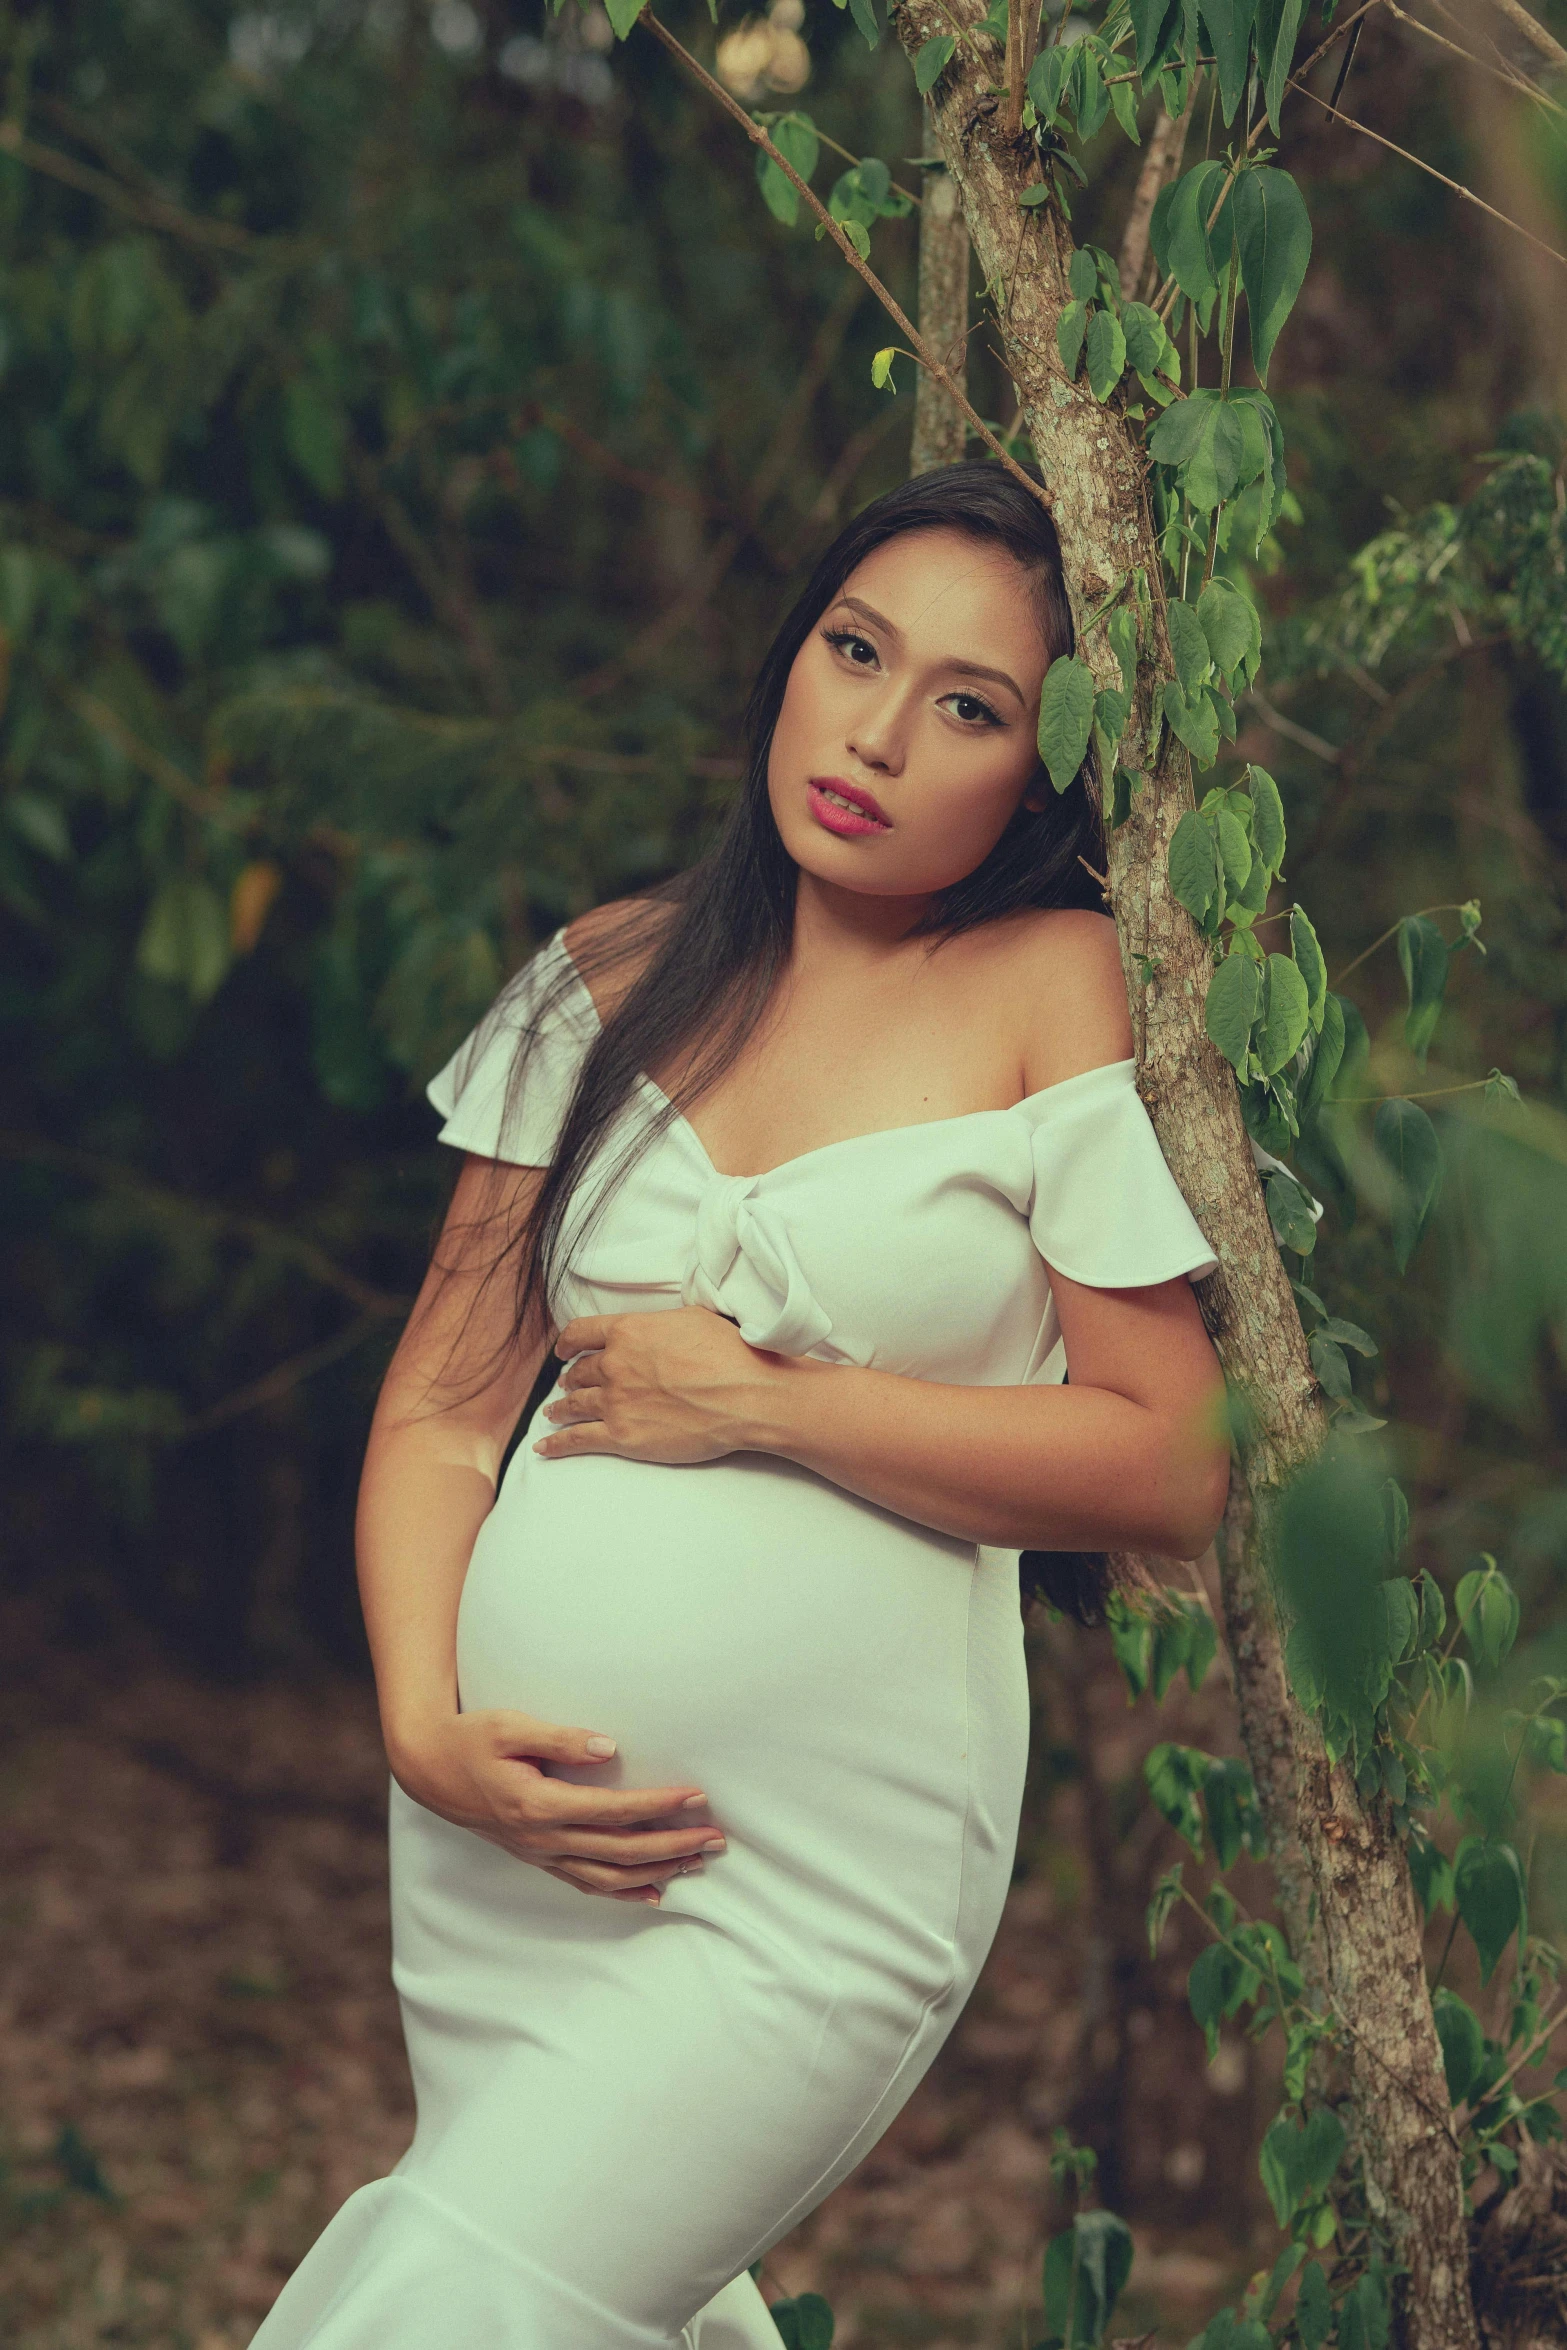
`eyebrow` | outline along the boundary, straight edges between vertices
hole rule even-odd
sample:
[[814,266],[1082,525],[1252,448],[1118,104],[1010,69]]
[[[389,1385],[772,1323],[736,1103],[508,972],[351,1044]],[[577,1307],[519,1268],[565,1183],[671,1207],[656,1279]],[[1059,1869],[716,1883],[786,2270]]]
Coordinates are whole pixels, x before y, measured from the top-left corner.
[[[960,674],[991,680],[1007,687],[1022,705],[1026,699],[1012,676],[1001,670],[953,656],[945,664],[948,668]],[[857,596],[841,593],[836,602],[858,612],[896,638],[901,638],[902,632],[895,623]]]

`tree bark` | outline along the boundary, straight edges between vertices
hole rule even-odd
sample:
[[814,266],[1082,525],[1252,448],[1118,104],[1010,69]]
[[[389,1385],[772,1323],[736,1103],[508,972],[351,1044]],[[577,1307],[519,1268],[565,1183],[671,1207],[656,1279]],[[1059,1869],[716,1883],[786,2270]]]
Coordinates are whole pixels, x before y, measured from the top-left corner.
[[1109,835],[1109,879],[1137,1041],[1140,1087],[1168,1162],[1220,1263],[1198,1294],[1232,1391],[1243,1398],[1245,1493],[1231,1511],[1223,1579],[1226,1625],[1246,1742],[1278,1872],[1280,1908],[1308,1978],[1339,2024],[1348,2125],[1362,2161],[1366,2196],[1406,2272],[1398,2295],[1401,2350],[1475,2350],[1477,2339],[1467,2280],[1467,2213],[1408,1866],[1383,1810],[1363,1807],[1346,1772],[1329,1768],[1314,1723],[1298,1708],[1285,1682],[1280,1629],[1263,1561],[1271,1501],[1321,1441],[1325,1424],[1290,1285],[1268,1220],[1232,1073],[1204,1033],[1210,950],[1168,887],[1167,853],[1176,822],[1193,803],[1189,762],[1158,716],[1160,683],[1171,674],[1163,577],[1145,485],[1145,458],[1116,396],[1103,406],[1064,370],[1055,338],[1073,243],[1054,205],[1019,206],[1041,169],[1033,138],[1007,136],[997,89],[1004,56],[977,27],[981,0],[894,0],[893,25],[911,58],[927,38],[961,24],[969,35],[935,89],[935,121],[1052,503],[1081,655],[1101,688],[1121,683],[1103,628],[1085,625],[1135,570],[1146,579],[1148,620],[1123,755],[1148,773],[1127,822]]
[[[965,380],[969,301],[970,244],[966,224],[953,180],[943,161],[926,161],[919,230],[918,324],[922,337],[961,383]],[[910,472],[916,474],[963,460],[967,441],[967,422],[940,384],[922,367],[918,369]],[[932,109],[926,104],[924,149],[927,159],[937,155]]]

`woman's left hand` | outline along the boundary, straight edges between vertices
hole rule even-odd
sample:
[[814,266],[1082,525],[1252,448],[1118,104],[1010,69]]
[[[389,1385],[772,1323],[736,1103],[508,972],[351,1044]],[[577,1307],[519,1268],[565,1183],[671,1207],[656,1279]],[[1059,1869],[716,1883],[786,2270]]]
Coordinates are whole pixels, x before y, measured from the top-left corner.
[[532,1448],[547,1458],[592,1453],[672,1465],[694,1464],[759,1446],[762,1398],[780,1374],[776,1358],[751,1347],[727,1319],[705,1308],[674,1308],[616,1315],[578,1317],[561,1327],[553,1351],[569,1362],[560,1382],[563,1394],[543,1411],[556,1430]]

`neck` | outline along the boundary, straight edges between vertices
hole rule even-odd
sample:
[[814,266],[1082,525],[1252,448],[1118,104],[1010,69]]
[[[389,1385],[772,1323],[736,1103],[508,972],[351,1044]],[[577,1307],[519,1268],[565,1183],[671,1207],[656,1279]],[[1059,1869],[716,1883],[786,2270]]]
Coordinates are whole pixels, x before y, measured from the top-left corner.
[[905,944],[933,903],[929,894],[893,897],[853,891],[802,870],[798,873],[790,960],[844,959],[872,963],[888,960]]

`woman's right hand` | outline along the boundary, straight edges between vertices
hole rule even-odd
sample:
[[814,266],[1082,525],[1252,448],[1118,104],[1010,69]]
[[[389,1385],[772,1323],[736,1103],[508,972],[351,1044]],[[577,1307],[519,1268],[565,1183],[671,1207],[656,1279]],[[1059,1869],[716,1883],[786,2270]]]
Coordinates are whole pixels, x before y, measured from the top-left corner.
[[541,1766],[547,1762],[590,1766],[613,1757],[614,1743],[601,1734],[542,1722],[523,1713],[499,1709],[453,1714],[425,1727],[391,1752],[393,1775],[414,1802],[583,1892],[654,1904],[670,1877],[700,1867],[703,1854],[724,1850],[724,1836],[710,1821],[656,1825],[706,1805],[704,1792],[690,1785],[647,1789],[595,1789],[549,1776]]

